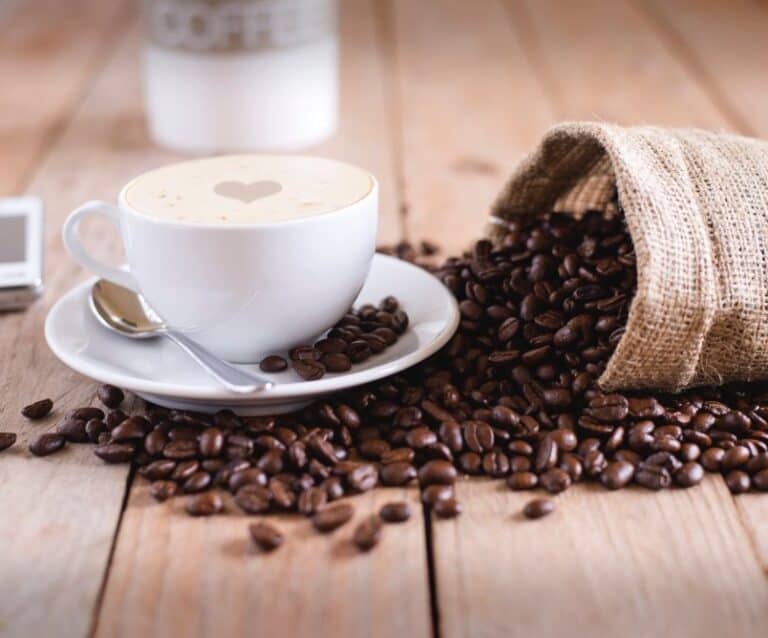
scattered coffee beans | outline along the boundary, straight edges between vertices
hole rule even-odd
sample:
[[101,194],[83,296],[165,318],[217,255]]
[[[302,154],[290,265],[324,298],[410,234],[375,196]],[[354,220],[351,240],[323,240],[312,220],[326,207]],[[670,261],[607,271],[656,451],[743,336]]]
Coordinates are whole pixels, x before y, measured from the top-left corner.
[[377,516],[371,515],[362,521],[355,530],[353,537],[354,542],[361,551],[368,551],[374,547],[381,540],[382,526],[381,519]]
[[[95,453],[107,462],[133,462],[148,480],[174,482],[177,492],[205,490],[188,498],[187,509],[192,515],[211,515],[224,508],[219,490],[231,490],[239,507],[248,513],[302,510],[320,531],[329,531],[351,520],[352,509],[328,502],[381,485],[401,486],[418,480],[423,501],[439,516],[459,513],[453,485],[460,473],[501,478],[515,491],[539,487],[556,494],[581,481],[598,481],[611,490],[634,484],[653,490],[697,485],[706,471],[722,473],[732,493],[768,489],[768,381],[691,390],[673,396],[652,392],[606,393],[595,384],[621,337],[636,284],[635,252],[621,216],[590,212],[578,219],[556,214],[512,220],[497,245],[481,239],[468,253],[432,267],[425,261],[432,253],[401,243],[392,252],[426,266],[455,296],[462,315],[457,333],[441,351],[405,373],[325,398],[294,414],[240,418],[226,409],[212,416],[148,406],[143,415],[87,407],[67,412],[60,426],[70,441],[96,441]],[[346,315],[321,341],[290,351],[290,364],[309,379],[359,363],[392,344],[407,328],[408,318],[394,298],[385,298],[378,306],[366,305]],[[353,537],[361,549],[374,546],[381,532],[381,521],[398,514],[389,508],[360,524]],[[42,451],[60,449],[66,438],[57,432],[34,444]],[[526,516],[546,515],[555,507],[550,500],[527,505]],[[268,357],[261,367],[276,370],[289,362]]]
[[546,499],[534,499],[526,504],[523,509],[523,513],[526,518],[533,519],[541,518],[550,514],[555,511],[555,504],[552,500]]
[[265,522],[260,522],[249,525],[249,531],[253,542],[265,552],[270,552],[276,549],[282,545],[284,541],[283,535],[276,527],[269,523]]
[[398,523],[407,521],[411,516],[411,508],[408,502],[403,501],[399,502],[393,502],[384,504],[380,509],[379,515],[382,520],[389,523]]
[[43,418],[49,414],[53,407],[53,403],[51,399],[43,399],[26,406],[21,411],[22,415],[29,419],[34,420]]
[[121,389],[111,385],[105,384],[98,387],[97,395],[100,401],[108,408],[116,408],[121,404],[124,399],[124,394]]
[[312,523],[317,530],[323,533],[328,533],[333,531],[347,523],[352,517],[354,513],[353,507],[346,503],[342,503],[334,505],[326,506],[319,510],[312,518]]
[[65,437],[57,433],[44,433],[33,439],[29,445],[29,449],[35,456],[46,456],[54,453],[62,449],[66,443]]
[[5,432],[0,432],[0,452],[9,448],[16,442],[17,436],[15,433]]
[[186,505],[186,511],[193,516],[208,516],[222,512],[224,505],[223,500],[219,494],[213,491],[209,491],[198,494],[189,498]]

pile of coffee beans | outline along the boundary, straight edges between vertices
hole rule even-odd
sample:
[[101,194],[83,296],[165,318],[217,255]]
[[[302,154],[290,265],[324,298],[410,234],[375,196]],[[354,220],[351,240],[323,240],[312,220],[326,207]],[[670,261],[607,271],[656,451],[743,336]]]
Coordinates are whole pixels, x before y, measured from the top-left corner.
[[[301,346],[293,348],[289,355],[294,370],[305,380],[315,380],[321,378],[327,372],[345,372],[351,369],[353,364],[360,363],[383,351],[395,343],[406,330],[409,322],[408,314],[401,308],[397,299],[389,295],[377,306],[366,304],[356,310],[350,310],[326,335],[312,346]],[[261,370],[271,373],[281,372],[288,368],[288,361],[280,355],[270,355],[260,362]]]
[[[578,219],[556,214],[510,222],[505,238],[495,246],[482,239],[464,256],[450,258],[431,271],[454,293],[462,313],[458,333],[438,354],[407,372],[331,397],[292,415],[241,418],[228,411],[205,415],[147,406],[143,414],[127,415],[118,407],[118,390],[104,387],[97,393],[109,410],[91,407],[70,411],[52,433],[43,434],[29,446],[34,454],[49,454],[69,442],[95,442],[95,453],[107,463],[133,462],[159,501],[178,494],[188,494],[187,511],[193,515],[212,515],[228,508],[219,491],[230,491],[238,508],[250,514],[274,511],[297,511],[312,518],[319,533],[331,530],[348,522],[353,513],[333,501],[383,485],[402,486],[418,482],[424,504],[439,517],[453,517],[462,512],[453,487],[459,476],[482,475],[502,480],[513,490],[540,488],[554,495],[581,481],[596,481],[612,490],[633,484],[650,490],[697,485],[706,471],[722,473],[732,493],[768,489],[768,383],[697,389],[677,395],[602,392],[595,384],[623,333],[637,278],[633,246],[620,216],[591,212]],[[385,300],[379,308],[366,308],[347,316],[324,342],[343,341],[349,347],[386,314],[385,327],[396,334],[404,329],[396,302]],[[402,503],[361,522],[352,539],[362,549],[373,547],[381,536],[381,521],[405,520],[409,515]],[[281,533],[267,525],[250,530],[256,544],[267,549],[281,545]],[[554,511],[553,502],[539,499],[527,505],[523,515],[536,519]],[[319,342],[306,360],[297,352],[294,362],[321,362],[330,350]],[[31,419],[38,410],[25,407]]]

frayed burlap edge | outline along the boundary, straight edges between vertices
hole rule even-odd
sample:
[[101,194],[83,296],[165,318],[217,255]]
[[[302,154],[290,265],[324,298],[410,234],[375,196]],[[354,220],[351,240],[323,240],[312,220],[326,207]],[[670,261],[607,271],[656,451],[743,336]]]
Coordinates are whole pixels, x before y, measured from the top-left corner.
[[764,141],[691,129],[677,130],[649,127],[626,128],[604,123],[566,123],[550,129],[535,152],[522,162],[494,204],[489,232],[496,239],[503,234],[503,221],[518,215],[533,215],[557,209],[577,214],[586,210],[606,207],[616,191],[637,253],[638,290],[629,310],[626,330],[598,383],[604,390],[652,388],[675,392],[692,386],[768,378],[768,145]]

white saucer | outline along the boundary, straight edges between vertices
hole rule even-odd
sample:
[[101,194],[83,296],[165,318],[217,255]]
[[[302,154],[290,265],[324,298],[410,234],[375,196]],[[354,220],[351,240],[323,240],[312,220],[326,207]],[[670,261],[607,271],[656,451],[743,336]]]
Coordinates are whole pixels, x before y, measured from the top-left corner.
[[[459,311],[454,297],[437,279],[418,267],[388,256],[376,254],[370,274],[354,306],[369,302],[377,304],[387,295],[394,295],[411,318],[408,329],[395,344],[345,373],[329,374],[317,381],[304,381],[292,370],[268,375],[276,384],[272,390],[258,395],[234,395],[213,380],[172,343],[164,339],[137,341],[121,337],[102,327],[91,314],[87,301],[94,279],[85,282],[64,295],[51,309],[46,320],[45,334],[49,347],[62,362],[81,374],[131,391],[152,402],[165,407],[211,412],[228,407],[244,415],[286,412],[297,409],[326,394],[364,384],[399,372],[423,360],[436,352],[451,338],[459,322]],[[244,369],[258,370],[256,365],[244,365]]]

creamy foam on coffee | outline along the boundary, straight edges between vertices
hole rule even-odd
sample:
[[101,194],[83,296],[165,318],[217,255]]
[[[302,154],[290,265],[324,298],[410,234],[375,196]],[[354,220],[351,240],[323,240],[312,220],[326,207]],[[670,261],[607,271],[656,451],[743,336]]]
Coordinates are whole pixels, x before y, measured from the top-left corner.
[[359,201],[372,190],[373,180],[369,173],[359,168],[330,159],[301,156],[236,155],[201,159],[170,165],[141,175],[128,184],[125,190],[125,200],[134,209],[149,216],[170,220],[197,223],[237,224],[281,221],[328,213]]

